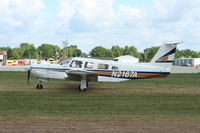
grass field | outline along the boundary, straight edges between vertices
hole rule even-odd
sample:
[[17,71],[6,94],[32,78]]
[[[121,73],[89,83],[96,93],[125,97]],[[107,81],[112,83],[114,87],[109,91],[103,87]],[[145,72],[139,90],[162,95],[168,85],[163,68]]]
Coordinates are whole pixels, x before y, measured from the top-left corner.
[[52,80],[48,83],[44,84],[44,90],[36,90],[35,88],[37,81],[35,77],[31,77],[31,81],[30,85],[26,85],[26,81],[27,73],[23,72],[0,72],[0,132],[10,132],[14,133],[29,132],[33,133],[44,132],[53,133],[57,132],[62,133],[70,132],[81,133],[85,132],[89,133],[99,132],[118,133],[134,133],[153,133],[157,132],[168,133],[178,133],[182,132],[189,133],[196,133],[200,132],[200,74],[172,74],[169,78],[161,79],[136,80],[118,83],[89,83],[89,89],[85,92],[78,91],[79,82],[65,81],[58,81]]
[[79,82],[65,81],[51,81],[45,84],[43,90],[36,90],[35,87],[37,80],[32,76],[30,85],[26,85],[26,73],[22,72],[0,72],[0,120],[10,120],[14,119],[21,120],[27,119],[34,120],[104,120],[159,120],[196,121],[200,121],[200,74],[174,74],[169,77],[170,78],[162,79],[135,80],[131,81],[118,83],[89,83],[89,89],[85,92],[79,92],[78,89]]

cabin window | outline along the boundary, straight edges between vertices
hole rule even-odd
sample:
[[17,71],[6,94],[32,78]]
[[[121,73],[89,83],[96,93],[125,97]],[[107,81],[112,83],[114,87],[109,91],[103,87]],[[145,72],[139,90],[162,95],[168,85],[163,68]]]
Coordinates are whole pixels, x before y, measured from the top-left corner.
[[81,68],[82,66],[82,61],[73,60],[71,64],[70,63],[70,67],[77,68]]
[[89,68],[92,69],[94,65],[94,63],[92,62],[86,62],[85,64],[85,68]]
[[118,70],[118,67],[114,66],[112,66],[112,70]]
[[109,65],[108,67],[108,64],[98,64],[98,67],[96,68],[101,69],[108,69]]

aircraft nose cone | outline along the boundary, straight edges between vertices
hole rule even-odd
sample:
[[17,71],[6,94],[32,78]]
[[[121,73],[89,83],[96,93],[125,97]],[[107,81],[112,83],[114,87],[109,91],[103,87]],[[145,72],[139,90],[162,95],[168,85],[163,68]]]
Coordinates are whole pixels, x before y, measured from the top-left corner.
[[31,66],[29,65],[25,67],[25,70],[30,71],[31,70]]

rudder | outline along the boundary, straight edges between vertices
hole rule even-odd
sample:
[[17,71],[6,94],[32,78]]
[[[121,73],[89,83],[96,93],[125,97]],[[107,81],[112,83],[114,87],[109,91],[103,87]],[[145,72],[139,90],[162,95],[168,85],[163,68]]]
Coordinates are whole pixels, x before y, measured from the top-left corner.
[[175,43],[165,44],[161,46],[156,54],[150,63],[157,65],[169,67],[173,65],[172,64],[174,61],[176,49],[177,45],[181,43],[180,41],[179,43]]

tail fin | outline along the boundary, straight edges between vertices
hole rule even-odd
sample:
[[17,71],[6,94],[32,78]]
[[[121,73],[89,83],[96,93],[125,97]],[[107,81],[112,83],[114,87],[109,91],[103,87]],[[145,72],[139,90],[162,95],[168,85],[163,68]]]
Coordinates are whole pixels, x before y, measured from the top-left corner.
[[174,60],[176,50],[177,44],[180,44],[181,42],[177,43],[175,43],[165,44],[160,47],[158,51],[154,57],[151,62],[153,64],[167,67],[171,67]]

